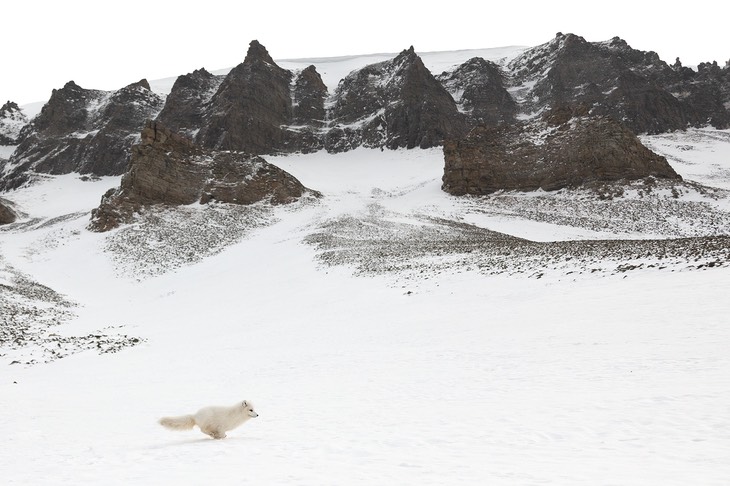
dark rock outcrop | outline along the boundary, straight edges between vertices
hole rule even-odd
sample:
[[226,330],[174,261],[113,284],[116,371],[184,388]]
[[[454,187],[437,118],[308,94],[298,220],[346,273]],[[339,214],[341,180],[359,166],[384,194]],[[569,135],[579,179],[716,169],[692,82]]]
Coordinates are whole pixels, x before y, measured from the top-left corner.
[[83,89],[71,81],[61,89],[54,90],[50,99],[39,114],[21,132],[18,146],[9,162],[10,172],[0,183],[0,190],[16,187],[28,180],[30,171],[54,174],[75,172],[92,174],[101,176],[122,174],[127,166],[129,148],[138,141],[138,134],[147,119],[155,116],[163,106],[163,99],[152,92],[145,79],[121,89],[110,92]]
[[287,128],[284,148],[288,151],[313,152],[323,148],[327,121],[325,105],[328,95],[328,90],[315,66],[311,65],[295,75],[292,94],[292,120]]
[[206,148],[221,150],[234,150],[258,154],[270,153],[285,146],[285,126],[290,124],[292,117],[292,101],[290,91],[292,73],[276,65],[264,47],[255,40],[251,42],[244,62],[231,70],[211,99],[195,142]]
[[13,223],[17,218],[16,213],[12,210],[8,204],[5,203],[8,202],[0,198],[0,225],[3,225]]
[[159,122],[173,131],[190,138],[194,138],[202,126],[206,108],[212,97],[219,88],[225,76],[215,76],[202,68],[190,73],[178,77],[166,99],[164,106],[157,118]]
[[293,99],[293,123],[296,125],[306,125],[319,128],[325,125],[326,121],[326,115],[325,104],[328,94],[327,88],[320,75],[316,70],[315,66],[311,65],[297,74],[294,84]]
[[132,148],[129,170],[124,175],[119,188],[110,190],[103,196],[100,206],[92,212],[92,219],[89,228],[96,231],[106,231],[132,220],[134,214],[151,205],[180,205],[217,201],[236,204],[250,204],[265,200],[277,205],[292,202],[308,191],[298,180],[286,172],[268,163],[260,157],[229,151],[214,151],[202,148],[191,141],[165,128],[157,122],[148,122],[142,132],[140,143]]
[[0,145],[15,145],[22,129],[29,121],[17,103],[8,100],[0,109]]
[[481,195],[503,190],[530,191],[540,189],[549,191],[569,187],[577,187],[588,183],[639,179],[648,177],[681,179],[664,158],[646,148],[630,130],[609,117],[583,116],[589,110],[585,107],[577,113],[568,108],[561,108],[547,113],[543,120],[490,127],[476,127],[465,139],[447,142],[444,146],[445,166],[442,189],[454,195]]
[[[719,92],[709,92],[690,78],[683,79],[653,51],[646,52],[633,49],[618,37],[606,42],[589,42],[576,35],[559,33],[552,41],[527,51],[510,63],[509,67],[515,78],[514,84],[525,87],[520,97],[523,101],[522,111],[537,112],[567,104],[590,106],[592,115],[608,115],[623,123],[636,133],[657,133],[707,124],[710,119],[720,127],[727,126],[727,108],[723,106]],[[679,97],[675,95],[685,91],[686,95]]]
[[665,87],[680,101],[693,125],[711,125],[721,129],[730,126],[730,63],[721,69],[716,62],[699,64],[697,71],[682,66],[678,58],[672,68],[672,72],[662,80]]
[[391,60],[370,65],[349,74],[338,86],[330,114],[331,126],[327,135],[326,149],[333,153],[352,149],[361,145],[367,147],[386,147],[390,149],[419,147],[426,148],[441,145],[444,140],[464,133],[466,126],[464,118],[458,111],[453,98],[424,65],[412,47]]
[[470,126],[483,125],[493,126],[502,123],[514,122],[517,111],[517,104],[505,88],[504,77],[499,67],[494,63],[477,57],[467,61],[453,70],[445,72],[437,77],[438,81],[445,87],[455,100],[460,111],[466,115]]

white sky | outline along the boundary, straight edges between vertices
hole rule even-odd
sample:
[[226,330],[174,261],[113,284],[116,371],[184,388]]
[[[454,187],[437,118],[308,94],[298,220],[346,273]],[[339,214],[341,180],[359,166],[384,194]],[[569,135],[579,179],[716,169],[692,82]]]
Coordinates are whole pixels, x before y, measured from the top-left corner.
[[552,1],[494,2],[453,0],[435,3],[402,2],[379,0],[359,2],[313,0],[248,2],[216,0],[198,2],[158,0],[92,1],[88,0],[27,0],[2,2],[0,9],[2,49],[2,72],[0,76],[0,104],[9,99],[21,104],[47,100],[53,88],[59,88],[71,79],[84,88],[115,89],[145,77],[150,80],[184,74],[201,67],[212,70],[235,66],[243,60],[250,40],[258,39],[276,59],[396,52],[413,45],[418,52],[542,44],[559,32],[578,34],[593,42],[620,36],[636,49],[656,51],[667,63],[679,56],[685,66],[715,60],[722,66],[730,57],[730,47],[727,20],[730,9],[724,2],[698,0],[679,9],[650,2],[617,0],[612,2]]

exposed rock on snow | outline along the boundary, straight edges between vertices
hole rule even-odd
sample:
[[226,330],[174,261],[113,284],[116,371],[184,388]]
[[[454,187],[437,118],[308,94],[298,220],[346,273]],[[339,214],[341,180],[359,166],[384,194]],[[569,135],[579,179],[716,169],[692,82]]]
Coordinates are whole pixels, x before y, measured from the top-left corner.
[[[374,202],[366,214],[350,214],[327,221],[305,240],[318,249],[318,258],[325,265],[351,265],[358,274],[387,274],[414,285],[441,272],[455,271],[459,272],[476,271],[489,275],[520,275],[537,278],[550,274],[557,276],[614,275],[633,270],[661,270],[672,271],[704,269],[730,265],[730,219],[726,213],[709,210],[707,214],[720,214],[724,221],[720,226],[719,235],[687,238],[586,240],[543,242],[530,241],[451,219],[437,218],[422,214],[410,215],[411,223],[398,221],[400,215],[390,214]],[[585,200],[525,197],[514,196],[502,210],[507,214],[579,227],[591,223],[587,208],[598,209],[596,197]],[[612,229],[627,233],[639,217],[648,216],[644,230],[660,228],[671,233],[672,207],[663,207],[661,222],[650,216],[651,208],[656,206],[657,197],[648,201],[603,201],[602,210],[607,212],[603,219],[598,212],[592,222],[595,230],[601,222],[614,225]],[[486,212],[499,211],[493,199],[481,200],[474,198],[472,205]],[[688,202],[677,215],[678,220],[688,221],[699,216]],[[708,219],[704,227],[696,228],[699,235],[714,232]],[[586,216],[571,219],[573,210]]]
[[51,98],[39,114],[21,132],[18,146],[8,163],[9,169],[0,184],[0,189],[14,188],[30,180],[32,172],[59,174],[75,172],[98,175],[119,175],[126,169],[129,149],[138,139],[138,134],[147,119],[155,116],[162,107],[163,100],[150,90],[146,79],[118,90],[109,92],[83,89],[71,81],[61,89],[53,91]]
[[466,128],[464,117],[459,113],[452,97],[423,64],[422,60],[412,48],[403,51],[392,60],[366,66],[349,74],[338,86],[330,113],[331,128],[327,135],[326,147],[329,152],[340,152],[362,146],[368,147],[405,148],[426,148],[441,145],[445,139],[462,135]]
[[492,62],[479,58],[472,58],[452,71],[442,73],[437,78],[440,82],[454,98],[460,111],[466,115],[470,126],[483,125],[496,125],[515,121],[515,116],[517,112],[517,105],[505,87],[504,77],[499,67]]
[[237,204],[252,204],[259,201],[268,201],[273,204],[284,204],[292,202],[308,191],[296,178],[259,157],[231,151],[212,151],[201,148],[189,140],[163,127],[156,122],[148,122],[141,135],[141,143],[133,147],[128,172],[124,174],[120,187],[105,194],[99,207],[93,211],[90,228],[96,231],[105,231],[131,221],[135,212],[152,205],[182,205],[215,201]]
[[476,127],[465,139],[447,142],[444,147],[445,166],[442,189],[454,195],[475,194],[486,194],[501,190],[516,190],[529,191],[539,189],[550,191],[567,187],[577,187],[589,183],[639,179],[651,176],[659,178],[681,179],[664,158],[652,152],[641,144],[637,137],[621,124],[608,117],[582,116],[587,110],[575,114],[568,107],[548,112],[543,120],[506,125],[493,128]]
[[7,101],[0,109],[0,145],[15,145],[22,128],[28,123],[28,119],[17,104],[11,101]]
[[113,352],[136,345],[144,341],[140,338],[111,332],[111,326],[87,335],[59,335],[54,332],[54,328],[73,318],[75,304],[48,287],[41,284],[6,263],[0,254],[0,335],[0,364],[31,364],[48,362],[86,350],[93,350],[101,354]]

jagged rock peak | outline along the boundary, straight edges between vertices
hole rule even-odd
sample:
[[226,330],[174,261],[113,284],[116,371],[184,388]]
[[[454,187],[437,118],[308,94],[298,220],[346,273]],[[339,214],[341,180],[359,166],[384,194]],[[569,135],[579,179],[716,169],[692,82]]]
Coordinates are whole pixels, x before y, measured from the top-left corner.
[[0,117],[5,117],[12,113],[21,111],[19,105],[18,107],[17,103],[11,101],[7,101],[0,109]]
[[145,78],[144,78],[139,81],[135,83],[133,83],[122,89],[125,89],[142,88],[151,91],[151,88],[149,83],[147,79]]
[[[82,88],[72,80],[70,80],[64,85],[62,89],[65,90],[83,90],[83,88]],[[56,91],[55,88],[54,91]]]
[[0,145],[16,145],[21,129],[28,123],[28,119],[16,102],[8,101],[0,108]]
[[249,45],[248,51],[244,60],[244,64],[250,64],[258,61],[263,62],[270,64],[275,64],[272,58],[265,47],[256,40],[252,40]]
[[422,60],[415,51],[413,46],[410,46],[409,48],[402,51],[392,60],[393,64],[397,66],[404,65],[408,65],[419,62],[422,64]]

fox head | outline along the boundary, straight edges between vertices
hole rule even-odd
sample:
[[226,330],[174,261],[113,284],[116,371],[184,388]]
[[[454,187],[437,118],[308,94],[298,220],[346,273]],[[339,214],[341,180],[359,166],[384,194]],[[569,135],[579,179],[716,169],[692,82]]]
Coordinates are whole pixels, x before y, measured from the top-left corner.
[[253,418],[258,417],[258,415],[255,411],[251,402],[244,400],[242,403],[242,407],[244,411],[248,416]]

